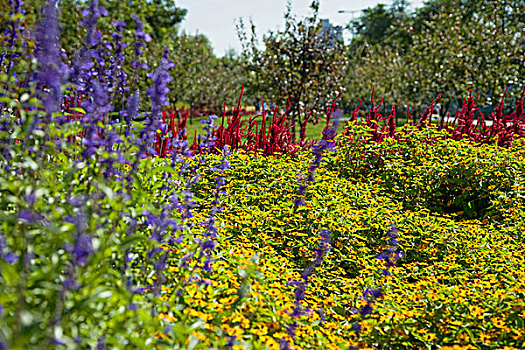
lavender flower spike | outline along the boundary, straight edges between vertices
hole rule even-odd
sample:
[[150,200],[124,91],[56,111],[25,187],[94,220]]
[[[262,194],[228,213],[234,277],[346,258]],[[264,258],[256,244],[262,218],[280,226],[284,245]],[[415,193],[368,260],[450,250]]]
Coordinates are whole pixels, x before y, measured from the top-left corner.
[[146,47],[145,43],[150,42],[151,38],[149,34],[145,33],[143,28],[143,24],[139,17],[133,12],[132,17],[135,23],[135,45],[134,56],[137,60],[132,61],[131,66],[136,69],[136,75],[138,68],[142,68],[147,69],[148,67],[146,63],[140,63],[139,59],[143,52],[143,48]]
[[[388,243],[389,245],[384,252],[377,255],[375,259],[384,260],[386,263],[386,268],[382,269],[382,274],[386,276],[390,275],[390,271],[388,271],[388,267],[395,266],[398,260],[404,257],[404,253],[396,247],[400,244],[397,238],[399,237],[399,233],[396,224],[392,223],[387,234],[389,238]],[[362,297],[366,302],[359,312],[362,319],[365,319],[372,311],[371,303],[375,300],[383,295],[382,289],[378,288],[379,289],[366,288]],[[362,328],[357,322],[353,325],[353,329],[358,335]]]
[[341,114],[338,110],[337,112],[333,113],[334,123],[332,126],[327,126],[323,131],[323,138],[316,144],[312,145],[312,154],[314,155],[314,159],[311,164],[308,170],[308,176],[305,183],[301,183],[299,188],[298,195],[294,202],[294,212],[296,212],[299,207],[305,204],[303,198],[306,193],[308,184],[312,184],[315,180],[315,171],[319,168],[322,161],[323,153],[327,150],[335,151],[335,142],[334,140],[337,133],[337,128]]
[[60,50],[59,40],[60,30],[58,24],[57,0],[49,0],[43,6],[42,11],[43,15],[36,32],[37,46],[36,57],[38,61],[38,70],[36,76],[38,83],[38,90],[42,100],[45,109],[49,115],[58,110],[62,97],[61,88],[62,80],[66,67],[61,61],[59,57],[59,48]]
[[[308,280],[314,269],[322,263],[325,256],[327,255],[331,248],[331,230],[322,229],[319,235],[320,241],[319,246],[315,251],[315,260],[302,272],[300,281],[294,280],[290,281],[288,285],[296,286],[294,293],[295,297],[294,306],[295,306],[293,312],[289,314],[293,318],[297,318],[303,315],[309,314],[310,310],[302,307],[301,303],[305,298],[305,292],[308,285]],[[295,336],[296,328],[299,326],[295,320],[292,324],[287,327],[287,332],[290,337],[294,338]],[[283,338],[280,342],[280,349],[289,349],[290,347],[289,341]]]
[[168,105],[167,93],[171,90],[166,85],[174,79],[169,75],[168,70],[175,66],[169,59],[169,50],[166,46],[164,49],[164,53],[161,59],[159,66],[154,73],[147,75],[153,80],[153,86],[148,89],[147,92],[151,99],[152,105],[152,114],[155,118],[159,114],[163,106]]

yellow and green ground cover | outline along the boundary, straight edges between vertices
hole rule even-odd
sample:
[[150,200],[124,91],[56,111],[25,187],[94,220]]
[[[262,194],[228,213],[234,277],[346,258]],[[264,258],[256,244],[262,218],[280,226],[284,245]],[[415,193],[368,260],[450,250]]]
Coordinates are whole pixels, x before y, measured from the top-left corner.
[[[388,140],[381,144],[348,142],[364,136],[365,131],[356,127],[339,139],[337,153],[327,153],[305,195],[306,204],[294,213],[293,208],[299,185],[298,175],[307,173],[312,157],[307,152],[294,159],[266,157],[241,152],[230,155],[231,168],[225,173],[228,195],[221,200],[225,210],[219,215],[218,255],[207,285],[186,283],[184,297],[186,307],[181,311],[187,324],[195,321],[195,329],[188,338],[188,346],[196,348],[223,348],[226,338],[235,340],[233,349],[279,349],[280,339],[288,339],[295,349],[345,349],[349,347],[387,349],[517,349],[525,347],[525,144],[518,140],[509,149],[446,139],[434,129],[419,131],[404,128],[398,140]],[[289,315],[294,306],[294,287],[289,285],[313,261],[320,229],[330,229],[333,249],[310,277],[303,306],[312,311],[298,320],[299,327],[294,340],[286,334],[286,328],[293,321]],[[391,271],[391,276],[381,275],[385,262],[374,257],[387,247],[387,231],[392,222],[398,226],[400,246],[405,255]],[[197,200],[193,221],[200,222],[207,216],[215,185],[212,172],[202,172],[202,178],[193,189]],[[365,303],[362,296],[366,287],[381,288],[384,294],[372,304],[373,313],[363,320],[356,311]],[[165,282],[162,298],[168,303],[175,297],[173,284],[179,283],[180,268],[172,266],[173,279]],[[175,327],[181,319],[167,310],[160,315],[166,324]],[[358,336],[351,328],[356,321],[364,328]],[[158,341],[170,343],[171,338],[159,332]],[[194,262],[189,264],[197,272],[202,266]],[[218,162],[219,156],[208,156],[209,161]]]

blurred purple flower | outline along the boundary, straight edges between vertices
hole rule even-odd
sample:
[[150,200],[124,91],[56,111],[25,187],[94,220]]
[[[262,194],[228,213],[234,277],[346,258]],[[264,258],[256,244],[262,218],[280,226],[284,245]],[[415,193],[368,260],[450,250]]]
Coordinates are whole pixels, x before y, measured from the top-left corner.
[[283,338],[280,339],[279,348],[281,350],[286,350],[290,349],[290,342],[287,340]]
[[[288,314],[293,318],[297,318],[303,315],[309,314],[311,310],[303,308],[301,303],[305,298],[305,292],[308,285],[308,280],[314,269],[322,263],[325,257],[331,249],[331,230],[321,229],[319,235],[319,245],[315,252],[315,260],[301,273],[301,280],[292,280],[287,284],[295,287],[294,294],[295,298],[294,303],[294,311]],[[287,327],[287,332],[293,339],[295,336],[295,331],[297,327],[297,323],[295,321]],[[288,349],[289,343],[285,340],[281,338],[281,346],[287,346],[284,348]]]
[[326,127],[323,131],[323,138],[319,142],[312,144],[312,154],[314,155],[314,159],[310,165],[308,171],[308,176],[305,183],[303,179],[299,185],[298,195],[294,201],[294,212],[296,212],[299,207],[305,204],[304,197],[306,193],[308,186],[314,183],[316,170],[320,167],[322,161],[323,153],[327,150],[335,151],[335,142],[334,140],[337,133],[337,128],[341,114],[342,112],[338,111],[333,114],[334,120],[333,125]]
[[145,43],[151,42],[151,38],[148,33],[144,33],[143,24],[140,18],[133,12],[132,17],[135,23],[135,41],[134,45],[135,47],[134,54],[135,60],[132,60],[131,67],[135,68],[135,73],[137,76],[139,68],[147,69],[148,67],[146,63],[140,63],[140,57],[142,56],[143,50],[146,46]]
[[132,126],[131,122],[138,116],[140,107],[140,94],[138,90],[135,90],[127,99],[127,108],[119,113],[124,119],[126,123],[126,127],[125,134],[126,136],[130,136],[131,126]]
[[360,313],[361,317],[364,319],[367,315],[371,314],[372,310],[372,308],[369,303],[367,303],[361,308]]
[[18,255],[14,253],[10,252],[3,256],[4,261],[8,264],[12,265],[16,263],[19,259]]
[[[392,223],[387,234],[389,245],[385,250],[376,256],[376,259],[385,260],[387,268],[383,268],[381,271],[384,276],[388,276],[391,275],[387,267],[395,266],[398,260],[404,257],[404,253],[396,248],[400,244],[397,238],[399,237],[399,233],[396,224]],[[362,297],[367,303],[363,306],[359,312],[362,319],[365,319],[372,311],[371,303],[375,300],[383,295],[382,291],[379,287],[378,289],[366,288]],[[354,323],[354,332],[359,333],[361,329],[360,324]]]
[[21,210],[18,215],[19,219],[24,221],[27,223],[35,223],[40,221],[44,219],[45,218],[41,215],[31,210],[27,209],[21,209]]
[[60,31],[58,23],[58,17],[57,0],[49,0],[42,6],[42,18],[39,23],[36,32],[36,56],[38,63],[36,78],[38,82],[38,90],[44,106],[44,108],[49,115],[57,111],[62,100],[61,84],[65,80],[64,78],[67,66],[61,62],[59,55],[60,47],[59,41]]
[[[223,209],[220,205],[220,196],[225,193],[221,190],[226,182],[222,175],[227,168],[231,167],[227,159],[230,153],[227,145],[223,150],[223,156],[219,167],[214,167],[210,169],[217,174],[215,190],[213,199],[211,203],[212,207],[208,218],[203,223],[205,230],[204,234],[205,240],[198,242],[206,258],[204,263],[204,267],[209,273],[211,270],[211,264],[213,261],[212,256],[215,249],[218,232],[216,225],[216,214],[222,211]],[[216,117],[217,116],[211,115],[206,122],[208,128],[207,137],[201,144],[204,149],[209,149],[212,136],[213,124]]]
[[149,73],[148,76],[153,81],[153,85],[147,91],[152,103],[152,115],[154,119],[161,111],[163,106],[168,105],[167,93],[171,90],[166,85],[173,80],[168,71],[175,65],[169,60],[169,49],[165,46],[163,56],[162,56],[158,67],[153,73]]
[[54,345],[64,345],[66,344],[56,338],[52,338],[51,340]]
[[71,278],[67,278],[63,283],[63,286],[65,290],[76,290],[80,288],[80,286],[77,282],[77,281]]
[[230,349],[235,345],[236,339],[238,337],[234,336],[229,336],[228,339],[229,337],[227,344],[225,345],[226,347],[226,349]]
[[99,0],[91,0],[89,7],[83,9],[81,15],[82,13],[83,18],[81,22],[82,26],[86,29],[86,43],[88,46],[88,48],[95,46],[99,43],[100,35],[96,27],[100,17],[109,15],[107,11],[104,7],[99,7]]
[[355,333],[359,334],[361,332],[362,328],[362,327],[359,323],[355,323],[352,325],[352,329],[353,329]]
[[93,253],[92,237],[86,233],[78,233],[75,237],[75,241],[72,245],[71,243],[65,245],[64,248],[67,251],[73,254],[74,260],[74,265],[86,266],[89,255]]
[[98,339],[96,350],[106,350],[105,342],[106,336],[104,335]]

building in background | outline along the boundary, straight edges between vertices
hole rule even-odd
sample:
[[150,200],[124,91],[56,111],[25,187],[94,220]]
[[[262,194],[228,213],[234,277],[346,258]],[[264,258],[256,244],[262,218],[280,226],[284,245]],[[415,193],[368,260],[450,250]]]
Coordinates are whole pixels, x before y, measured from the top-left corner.
[[338,25],[336,26],[332,25],[328,19],[322,19],[321,21],[321,25],[322,29],[321,30],[320,35],[325,36],[325,35],[330,37],[329,41],[329,45],[333,47],[334,45],[335,47],[336,42],[340,42],[343,41],[343,27]]

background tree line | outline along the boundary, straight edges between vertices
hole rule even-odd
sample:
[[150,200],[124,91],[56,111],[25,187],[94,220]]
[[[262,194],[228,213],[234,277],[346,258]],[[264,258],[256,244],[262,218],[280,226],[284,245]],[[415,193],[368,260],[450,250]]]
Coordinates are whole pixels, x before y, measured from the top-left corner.
[[345,101],[354,101],[359,97],[366,96],[372,83],[379,97],[383,97],[387,105],[415,106],[414,113],[420,112],[435,97],[440,93],[441,115],[453,113],[471,88],[478,97],[478,105],[489,106],[487,113],[498,102],[506,88],[509,101],[516,99],[525,83],[525,0],[432,0],[425,2],[424,6],[411,13],[407,13],[407,1],[396,0],[389,9],[382,4],[365,10],[360,17],[349,25],[354,35],[349,47],[351,62],[345,77],[346,94]]
[[[168,0],[125,0],[121,1],[99,0],[99,4],[106,7],[108,15],[100,18],[98,31],[103,37],[115,34],[115,22],[122,19],[127,24],[121,34],[129,54],[134,50],[134,14],[143,21],[144,31],[152,37],[145,45],[143,63],[154,67],[165,46],[170,49],[174,67],[170,70],[174,79],[170,84],[170,101],[183,103],[194,110],[219,111],[225,100],[230,106],[238,96],[242,83],[245,87],[244,104],[275,103],[281,110],[290,105],[290,120],[302,125],[305,120],[314,121],[327,110],[335,97],[340,93],[339,104],[348,110],[355,108],[360,97],[366,103],[374,86],[377,99],[383,98],[385,108],[395,104],[400,111],[412,106],[412,114],[417,116],[435,96],[442,94],[440,114],[453,113],[470,89],[478,96],[478,105],[493,106],[508,88],[507,99],[516,99],[525,81],[525,0],[430,0],[414,11],[409,11],[408,0],[396,0],[389,6],[381,4],[364,10],[358,18],[349,22],[346,29],[352,32],[351,42],[345,45],[337,28],[319,18],[319,0],[311,1],[311,15],[305,18],[294,17],[289,1],[283,30],[270,32],[261,39],[254,35],[256,23],[238,22],[238,32],[243,48],[242,53],[231,52],[222,57],[215,56],[209,41],[203,34],[190,35],[181,31],[179,25],[187,12]],[[81,8],[87,6],[91,0],[59,0],[62,29],[62,48],[71,58],[82,46],[83,33],[77,24],[81,19]],[[41,0],[25,0],[27,26],[31,27],[38,19]],[[137,89],[143,93],[151,83],[144,72],[137,75]],[[16,1],[1,0],[2,22],[6,26],[9,9]],[[135,70],[131,62],[124,62],[122,69],[131,79]]]

